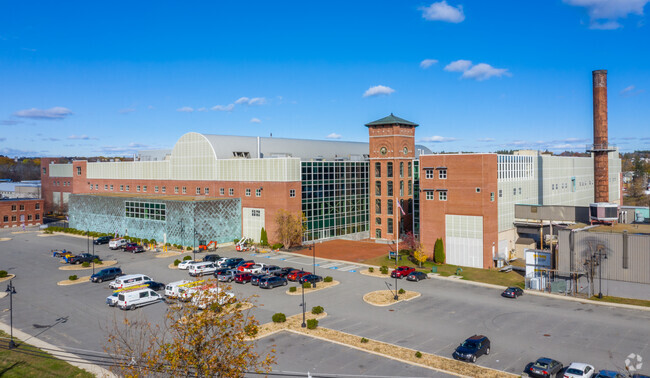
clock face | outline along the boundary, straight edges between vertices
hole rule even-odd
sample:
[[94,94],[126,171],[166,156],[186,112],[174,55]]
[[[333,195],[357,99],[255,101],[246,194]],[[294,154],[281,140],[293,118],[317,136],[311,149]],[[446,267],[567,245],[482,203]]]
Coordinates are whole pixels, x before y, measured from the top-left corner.
[[408,153],[408,147],[404,147],[403,150],[404,155],[407,155]]
[[387,148],[385,147],[381,147],[380,151],[381,155],[386,155],[387,153]]

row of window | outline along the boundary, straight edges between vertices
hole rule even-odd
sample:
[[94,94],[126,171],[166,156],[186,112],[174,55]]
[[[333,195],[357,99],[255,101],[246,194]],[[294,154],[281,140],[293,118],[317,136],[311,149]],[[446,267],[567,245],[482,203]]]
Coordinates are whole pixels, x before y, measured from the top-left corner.
[[[412,198],[407,200],[401,200],[399,205],[405,213],[409,213],[412,208]],[[394,215],[394,200],[390,199],[386,201],[386,215]],[[382,199],[375,199],[375,214],[382,214]]]
[[[382,162],[375,162],[375,178],[382,178]],[[386,177],[391,178],[394,176],[393,170],[393,162],[386,162]],[[399,177],[403,179],[405,172],[405,166],[404,162],[399,162]],[[406,169],[408,177],[412,177],[412,162],[409,161],[406,166]]]
[[[196,187],[195,190],[196,195],[202,195],[200,194],[209,195],[211,190],[207,187],[203,188],[203,192],[201,187]],[[179,188],[182,194],[187,194],[187,187],[182,187],[174,186],[174,194],[179,194]],[[147,185],[136,185],[136,192],[147,192],[149,189]],[[166,194],[166,186],[158,187],[160,186],[154,186],[154,192]],[[114,191],[114,184],[104,184],[104,190],[109,191]],[[119,185],[119,191],[130,191],[130,185]],[[296,198],[296,189],[289,189],[289,198]],[[255,189],[255,197],[261,197],[262,192],[262,188]],[[90,190],[99,190],[99,184],[90,184]],[[252,192],[251,188],[245,188],[245,196],[251,196]],[[228,196],[234,196],[234,188],[228,188]],[[219,195],[225,195],[225,188],[219,188]]]
[[[438,191],[438,200],[441,201],[447,201],[447,191]],[[426,191],[425,198],[427,200],[434,200],[435,194],[435,192],[433,191]]]
[[[38,220],[40,220],[40,214],[36,214],[32,215],[33,214],[27,214],[27,221],[32,221],[33,219]],[[3,222],[8,223],[10,218],[10,216],[6,215],[4,215],[2,219],[3,219]],[[17,216],[12,214],[11,218],[11,222],[16,222],[17,220]],[[21,215],[21,221],[24,221],[24,216]]]
[[[55,186],[61,186],[61,183],[60,181],[52,181],[52,185]],[[63,185],[62,186],[71,186],[71,182],[67,181],[63,181]]]
[[[393,181],[387,181],[386,189],[386,196],[390,197],[394,196]],[[382,185],[381,181],[375,181],[375,196],[382,196]],[[404,181],[399,181],[399,196],[404,196]],[[412,195],[412,182],[410,179],[407,184],[408,192],[408,196]]]
[[[428,179],[434,179],[434,169],[432,168],[426,168],[425,171],[425,178]],[[438,178],[441,179],[447,179],[447,170],[445,169],[439,169],[438,172]]]
[[[15,205],[11,205],[11,211],[17,211],[17,207],[19,210],[20,211],[25,211],[26,208],[24,204],[21,204],[18,206],[14,204]],[[34,207],[35,210],[40,210],[40,203],[36,203]]]
[[[393,228],[394,222],[392,218],[387,218],[386,220],[386,224],[387,234],[393,234]],[[381,224],[381,219],[382,218],[379,217],[375,218],[375,224],[378,226],[382,225]],[[377,228],[376,231],[376,236],[377,238],[381,238],[381,229]]]

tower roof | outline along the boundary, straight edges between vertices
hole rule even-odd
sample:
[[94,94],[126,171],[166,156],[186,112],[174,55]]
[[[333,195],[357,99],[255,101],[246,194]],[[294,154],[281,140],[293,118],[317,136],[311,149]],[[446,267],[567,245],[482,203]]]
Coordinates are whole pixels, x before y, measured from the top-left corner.
[[395,116],[392,113],[388,116],[383,118],[369,123],[364,126],[371,127],[369,126],[391,125],[396,124],[416,127],[419,126],[418,124],[408,121],[399,117]]

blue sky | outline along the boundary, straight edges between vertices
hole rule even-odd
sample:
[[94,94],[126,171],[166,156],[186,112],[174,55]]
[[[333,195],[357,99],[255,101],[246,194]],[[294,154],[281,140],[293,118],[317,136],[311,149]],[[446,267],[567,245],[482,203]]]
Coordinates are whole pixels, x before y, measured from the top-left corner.
[[592,138],[591,70],[608,69],[609,139],[624,152],[650,148],[650,31],[646,14],[650,0],[424,1],[312,1],[76,2],[0,1],[0,154],[15,156],[61,156],[128,155],[140,149],[171,148],[185,132],[320,139],[367,141],[365,124],[391,113],[420,124],[415,139],[436,151],[489,151],[524,148],[583,151]]

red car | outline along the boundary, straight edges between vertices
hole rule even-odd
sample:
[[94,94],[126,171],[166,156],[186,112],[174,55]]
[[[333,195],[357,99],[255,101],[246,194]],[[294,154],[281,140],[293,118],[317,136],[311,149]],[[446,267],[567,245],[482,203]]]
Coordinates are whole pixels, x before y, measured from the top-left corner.
[[130,243],[122,247],[124,252],[130,252],[135,253],[144,252],[145,250],[143,246],[139,245],[136,243]]
[[243,283],[251,282],[252,276],[250,273],[242,272],[236,274],[234,280],[236,283],[240,283],[245,284]]
[[246,263],[238,267],[237,270],[241,272],[244,272],[251,268],[251,267],[256,264],[253,262],[249,262],[251,263]]
[[415,271],[415,268],[410,267],[406,266],[400,266],[391,272],[391,277],[396,278],[400,278],[400,279],[407,276],[411,273]]
[[302,277],[311,274],[310,272],[302,271],[294,271],[287,276],[287,279],[290,281],[297,281]]

